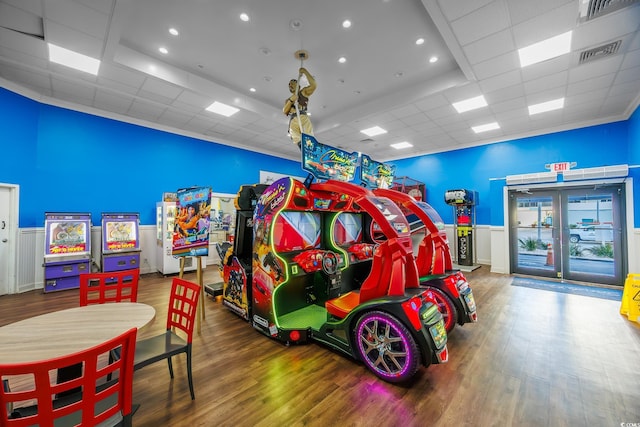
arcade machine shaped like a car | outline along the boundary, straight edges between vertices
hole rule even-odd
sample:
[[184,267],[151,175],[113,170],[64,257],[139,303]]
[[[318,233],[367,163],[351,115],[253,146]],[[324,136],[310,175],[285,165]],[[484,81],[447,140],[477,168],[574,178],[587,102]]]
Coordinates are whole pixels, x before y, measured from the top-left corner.
[[443,316],[447,333],[451,332],[457,324],[462,325],[466,323],[477,322],[477,314],[474,296],[467,280],[459,270],[453,270],[450,249],[444,229],[444,223],[438,214],[430,205],[425,202],[417,200],[405,193],[389,189],[374,189],[375,194],[389,198],[399,206],[409,220],[413,238],[417,240],[416,262],[418,270],[420,285],[431,290],[434,297]]
[[[442,318],[428,290],[420,287],[407,220],[392,200],[378,196],[358,185],[335,181],[305,185],[290,178],[283,178],[265,189],[256,205],[253,217],[253,249],[250,267],[233,254],[229,254],[223,266],[225,281],[237,275],[239,285],[251,286],[251,290],[237,290],[243,301],[248,292],[246,312],[254,327],[266,335],[289,344],[317,341],[363,362],[375,374],[386,381],[401,382],[413,376],[421,365],[447,362],[446,332]],[[242,315],[244,306],[236,306],[235,311]]]

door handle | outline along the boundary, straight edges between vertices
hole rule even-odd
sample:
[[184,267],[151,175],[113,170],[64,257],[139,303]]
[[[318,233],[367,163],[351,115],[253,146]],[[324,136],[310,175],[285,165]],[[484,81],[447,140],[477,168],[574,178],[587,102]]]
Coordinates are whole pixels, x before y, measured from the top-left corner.
[[5,238],[1,241],[4,243],[5,243],[9,240]]
[[2,223],[2,227],[0,229],[3,229],[3,231],[6,227],[6,223],[5,221],[1,221]]

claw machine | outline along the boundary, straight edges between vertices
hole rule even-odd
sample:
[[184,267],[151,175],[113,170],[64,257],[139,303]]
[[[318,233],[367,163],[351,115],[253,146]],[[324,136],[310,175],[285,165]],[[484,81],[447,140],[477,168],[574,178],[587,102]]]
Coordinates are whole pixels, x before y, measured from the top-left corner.
[[[180,259],[172,254],[173,237],[176,226],[177,206],[177,201],[169,196],[165,196],[162,202],[157,202],[156,207],[156,236],[157,240],[156,265],[159,272],[164,275],[174,274],[180,272]],[[184,271],[194,271],[197,267],[197,263],[193,257],[187,256],[184,260]],[[202,263],[207,263],[205,258]]]
[[53,213],[47,212],[45,216],[45,243],[44,266],[44,292],[49,292],[79,288],[79,274],[91,271],[91,215],[87,213]]
[[101,264],[103,272],[112,272],[140,268],[140,251],[141,253],[139,234],[139,213],[102,213],[102,247]]

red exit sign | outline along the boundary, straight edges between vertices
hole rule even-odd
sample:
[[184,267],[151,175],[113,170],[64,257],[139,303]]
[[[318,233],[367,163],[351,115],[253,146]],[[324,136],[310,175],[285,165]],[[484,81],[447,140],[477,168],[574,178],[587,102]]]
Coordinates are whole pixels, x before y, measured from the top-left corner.
[[561,172],[565,171],[570,170],[572,166],[572,162],[559,162],[557,163],[552,163],[547,165],[547,169],[548,169],[553,172]]

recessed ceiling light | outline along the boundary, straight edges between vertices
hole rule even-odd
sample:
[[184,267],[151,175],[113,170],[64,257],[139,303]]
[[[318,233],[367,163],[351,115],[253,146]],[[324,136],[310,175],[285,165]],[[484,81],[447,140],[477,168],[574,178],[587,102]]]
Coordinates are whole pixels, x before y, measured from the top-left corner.
[[101,62],[96,59],[58,46],[50,43],[48,43],[49,51],[49,61],[56,63],[72,68],[95,75],[97,75]]
[[169,30],[168,30],[170,34],[175,36],[179,35],[179,31],[177,29],[173,28],[169,28]]
[[478,96],[461,101],[452,104],[455,109],[456,109],[458,113],[462,113],[468,111],[484,107],[488,105],[483,95]]
[[410,143],[406,141],[405,141],[393,144],[390,145],[395,149],[401,149],[413,147],[414,146]]
[[208,107],[205,109],[208,111],[225,116],[225,117],[229,117],[238,112],[240,109],[215,101]]
[[415,43],[416,45],[420,45],[424,44],[425,41],[424,38],[418,38]]
[[343,28],[345,28],[346,29],[351,27],[352,23],[351,21],[347,19],[348,20],[344,20],[342,23]]
[[248,14],[246,13],[241,13],[240,15],[240,19],[244,22],[248,22],[250,19]]
[[256,92],[256,89],[253,87],[252,87],[248,90],[251,92]]
[[429,61],[430,63],[434,63],[438,61],[438,57],[434,56],[430,57]]
[[488,131],[501,128],[497,122],[491,122],[493,123],[489,123],[472,127],[472,129],[475,133],[479,133]]
[[338,62],[341,63],[345,63],[347,61],[346,57],[342,56],[339,59],[338,57]]
[[368,128],[360,131],[360,132],[365,134],[370,137],[371,137],[383,134],[388,132],[386,130],[378,126],[373,126],[375,127]]
[[570,52],[571,48],[572,31],[567,32],[559,35],[528,46],[520,49],[518,51],[521,67],[523,67],[550,59]]
[[563,108],[565,97],[560,98],[545,102],[531,105],[528,105],[529,115],[533,115],[545,112]]
[[164,47],[161,47],[158,49],[160,53],[164,54],[168,54],[168,50]]

